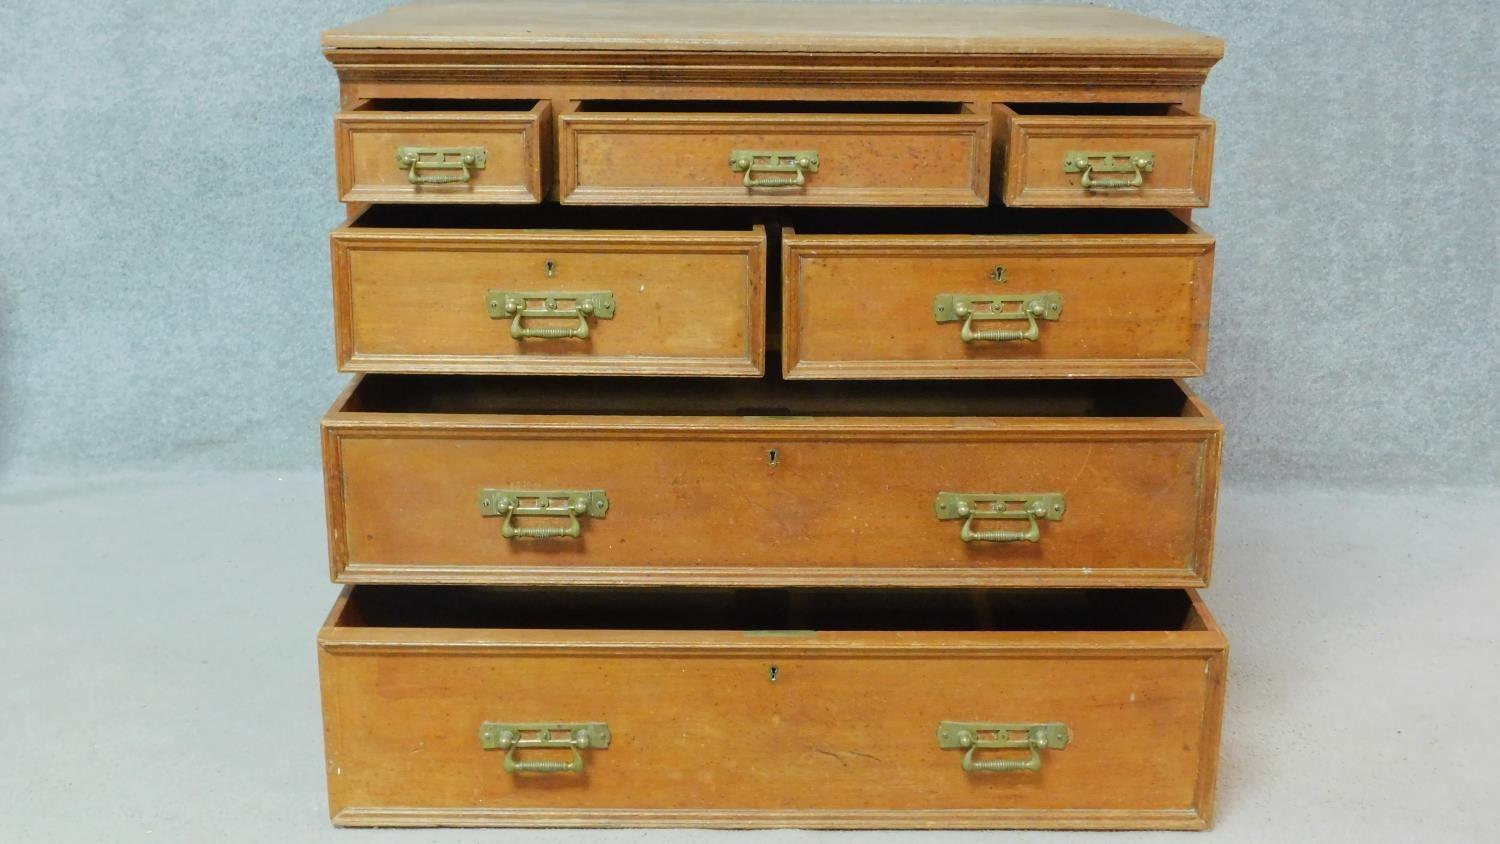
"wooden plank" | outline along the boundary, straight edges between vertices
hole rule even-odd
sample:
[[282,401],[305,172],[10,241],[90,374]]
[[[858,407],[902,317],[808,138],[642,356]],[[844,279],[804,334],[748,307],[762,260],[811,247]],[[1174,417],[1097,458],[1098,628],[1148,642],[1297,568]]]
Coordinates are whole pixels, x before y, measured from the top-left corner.
[[477,2],[422,3],[397,6],[366,19],[324,32],[323,43],[328,48],[431,49],[503,49],[794,52],[926,52],[971,54],[1073,54],[1160,55],[1216,59],[1223,55],[1222,40],[1154,19],[1106,7],[930,3],[914,4],[886,3],[692,2],[688,0],[511,0],[505,3]]
[[[745,231],[605,231],[344,227],[332,234],[336,338],[340,366],[348,371],[543,374],[758,376],[764,372],[765,302],[765,233],[760,227]],[[608,291],[614,296],[617,311],[610,320],[591,319],[588,339],[512,339],[509,320],[491,318],[486,296],[493,288],[520,291]]]
[[[838,417],[780,418],[634,415],[348,413],[336,408],[323,423],[330,489],[341,496],[329,505],[334,571],[342,582],[662,584],[666,583],[928,585],[1206,585],[1210,561],[1214,495],[1221,424],[1211,417]],[[481,488],[604,489],[612,502],[607,518],[587,518],[578,539],[531,541],[501,538],[498,519],[481,517],[477,502]],[[1043,521],[1038,543],[965,543],[958,538],[961,521],[936,520],[932,503],[938,492],[1064,492],[1068,510],[1062,521]],[[574,391],[564,382],[553,392],[564,402]]]
[[[592,204],[983,206],[989,197],[990,133],[988,115],[796,114],[750,114],[656,113],[644,112],[581,112],[561,116],[559,139],[559,197],[563,203]],[[745,186],[746,174],[730,168],[730,152],[737,150],[809,150],[818,153],[820,166],[801,175],[806,184],[796,187],[766,188]],[[761,172],[751,179],[787,179],[789,174]]]
[[[444,629],[329,625],[320,636],[331,811],[336,825],[492,825],[924,827],[1203,828],[1211,804],[1226,643],[1204,613],[1193,630],[1184,625],[1129,631],[822,631],[800,636],[758,636],[722,630]],[[501,768],[503,752],[481,750],[477,730],[484,721],[606,721],[613,735],[609,749],[587,751],[587,775],[508,775]],[[940,720],[1066,723],[1073,737],[1066,749],[1044,751],[1041,771],[965,774],[960,751],[939,749],[934,735]]]
[[[550,136],[552,121],[550,100],[541,100],[527,112],[425,111],[414,112],[365,110],[342,112],[336,116],[336,156],[340,200],[353,203],[392,202],[463,203],[539,203],[545,198],[551,175],[544,171],[544,162],[551,157]],[[471,168],[463,181],[443,184],[413,184],[406,170],[398,166],[395,153],[399,147],[454,148],[479,148],[487,152],[484,168]],[[442,171],[438,176],[456,177],[453,171]],[[431,178],[434,174],[418,172],[418,177]]]
[[[1213,238],[1195,230],[1182,234],[1076,235],[905,235],[898,233],[839,235],[804,234],[783,230],[783,367],[788,378],[1026,378],[1180,376],[1201,375],[1206,363]],[[1038,320],[1039,337],[1036,341],[962,342],[959,322],[937,323],[932,310],[938,294],[1021,295],[1060,293],[1063,308],[1057,320]],[[977,323],[980,328],[1024,329],[1025,321]],[[1004,284],[995,283],[995,268],[1004,267]]]

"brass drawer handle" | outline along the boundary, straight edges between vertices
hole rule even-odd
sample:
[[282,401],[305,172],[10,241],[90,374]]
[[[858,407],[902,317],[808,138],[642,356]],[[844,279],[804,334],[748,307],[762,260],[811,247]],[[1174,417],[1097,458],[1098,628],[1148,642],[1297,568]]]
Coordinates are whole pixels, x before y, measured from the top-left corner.
[[[481,147],[397,147],[396,160],[399,168],[406,170],[408,181],[412,184],[441,184],[462,183],[470,181],[472,175],[471,170],[485,169],[487,157],[486,150]],[[457,174],[419,175],[421,169],[450,171],[459,170]]]
[[[487,517],[504,516],[500,532],[505,539],[580,538],[582,517],[602,518],[608,513],[609,502],[604,490],[569,490],[547,491],[486,488],[481,490],[479,504],[481,515]],[[518,516],[529,517],[566,518],[569,522],[564,526],[517,526],[515,520]]]
[[[487,293],[487,307],[492,319],[511,319],[510,336],[516,339],[587,339],[592,334],[588,319],[613,319],[616,312],[616,302],[612,292],[560,292],[554,291],[532,292],[492,290]],[[576,325],[565,327],[557,326],[529,327],[524,324],[526,319],[569,319],[576,318]]]
[[[1063,750],[1071,740],[1070,729],[1063,723],[1003,723],[942,721],[938,729],[938,744],[940,749],[966,749],[960,765],[965,772],[997,772],[1040,771],[1042,766],[1042,750]],[[1030,755],[1026,758],[975,759],[976,750],[1028,750]]]
[[[730,155],[730,166],[733,173],[744,172],[743,185],[746,189],[763,188],[801,187],[806,184],[806,173],[817,172],[819,168],[819,156],[816,150],[794,151],[733,150]],[[757,171],[776,173],[796,173],[791,178],[754,178]]]
[[[1038,520],[1061,521],[1065,511],[1064,495],[1060,493],[970,493],[940,492],[934,504],[936,516],[939,520],[965,519],[960,531],[960,539],[965,542],[1040,542],[1041,536]],[[1023,520],[1028,522],[1028,529],[983,531],[974,529],[975,520]]]
[[[585,759],[581,751],[588,749],[607,750],[611,740],[608,724],[599,722],[555,723],[527,723],[483,722],[479,735],[483,750],[506,750],[503,766],[506,773],[584,773]],[[573,752],[570,761],[546,760],[523,760],[515,758],[518,751],[527,748],[567,748]]]
[[[935,297],[933,311],[936,322],[945,323],[963,320],[960,336],[963,342],[1037,341],[1041,335],[1038,320],[1056,321],[1060,318],[1063,305],[1061,294],[1054,291],[1003,295],[939,294]],[[974,323],[1021,321],[1027,321],[1026,329],[977,329]]]
[[[1082,173],[1079,186],[1089,191],[1131,190],[1141,188],[1144,183],[1144,173],[1154,170],[1154,153],[1148,150],[1126,151],[1078,151],[1070,150],[1065,153],[1063,173]],[[1094,173],[1134,173],[1129,179],[1094,179]]]

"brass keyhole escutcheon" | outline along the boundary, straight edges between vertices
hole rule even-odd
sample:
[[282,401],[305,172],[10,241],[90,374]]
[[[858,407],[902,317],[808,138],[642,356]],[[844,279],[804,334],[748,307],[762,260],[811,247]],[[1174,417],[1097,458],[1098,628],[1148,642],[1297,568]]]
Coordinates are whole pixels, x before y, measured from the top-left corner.
[[779,676],[779,667],[773,664],[769,668],[769,682],[775,683]]
[[545,273],[548,278],[556,277],[557,272],[557,263],[552,260],[547,260],[544,265]]
[[780,455],[778,450],[774,448],[768,450],[768,463],[773,468],[779,465]]

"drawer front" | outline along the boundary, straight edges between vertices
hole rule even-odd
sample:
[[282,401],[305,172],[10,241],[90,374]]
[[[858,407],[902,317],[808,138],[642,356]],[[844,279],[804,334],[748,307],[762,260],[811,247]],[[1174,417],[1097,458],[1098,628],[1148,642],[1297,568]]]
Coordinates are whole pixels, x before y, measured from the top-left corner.
[[[988,200],[990,143],[989,118],[976,115],[736,115],[579,112],[560,116],[560,201],[581,204],[849,205],[939,206],[983,206]],[[737,150],[753,154],[736,159]]]
[[1015,207],[1102,207],[1193,208],[1209,206],[1214,137],[1214,121],[1184,112],[1160,116],[1061,116],[1017,115],[997,105],[997,122],[1004,140],[1003,203]]
[[[340,582],[437,583],[1015,585],[1206,585],[1209,575],[1221,429],[1212,418],[1096,420],[915,419],[778,419],[682,417],[447,417],[334,413],[324,423],[333,575]],[[1041,517],[960,518],[957,500],[942,502],[940,493],[1051,496],[1004,507],[1041,506]],[[566,500],[525,500],[532,511],[550,506],[553,516],[501,512],[498,502],[525,496],[528,491],[573,491]],[[576,519],[566,511],[569,501],[591,501]],[[524,536],[532,530],[573,534],[542,539]]]
[[542,100],[528,111],[412,112],[351,111],[338,114],[335,125],[339,199],[353,203],[540,203],[546,196],[544,164],[550,150],[551,104]]
[[332,238],[337,352],[343,371],[546,374],[758,376],[764,372],[764,232],[610,232],[386,229],[376,232],[344,226]]
[[1206,360],[1214,240],[1204,234],[1105,236],[803,236],[789,230],[784,233],[783,367],[788,378],[974,378],[1182,376],[1202,375]]
[[[349,826],[563,826],[1204,828],[1211,819],[1226,656],[1223,635],[1215,628],[1176,631],[1036,633],[832,632],[770,636],[708,631],[346,629],[331,625],[319,636],[330,808],[335,824]],[[939,745],[942,723],[1064,724],[1068,743],[1038,749],[1036,770],[964,771],[964,749]],[[523,766],[546,760],[583,765],[583,772],[506,772],[507,749],[483,747],[482,726],[519,723],[595,724],[609,733],[582,750],[517,748],[510,760]],[[1028,759],[1026,749],[975,751],[975,761]]]

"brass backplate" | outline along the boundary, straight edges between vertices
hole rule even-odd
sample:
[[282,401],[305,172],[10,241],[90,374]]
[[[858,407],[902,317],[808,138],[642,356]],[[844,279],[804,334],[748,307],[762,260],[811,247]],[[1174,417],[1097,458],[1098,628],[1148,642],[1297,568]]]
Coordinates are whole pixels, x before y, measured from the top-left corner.
[[485,147],[411,147],[403,146],[396,149],[397,165],[403,168],[409,168],[414,164],[421,168],[458,169],[462,165],[472,169],[486,169],[487,153]]
[[940,749],[954,749],[974,747],[1004,749],[1026,749],[1032,747],[1051,749],[1061,749],[1067,746],[1071,739],[1070,729],[1064,723],[1015,723],[942,721],[939,726],[937,735],[938,745]]
[[1062,520],[1066,507],[1063,493],[973,493],[939,492],[934,503],[935,516],[940,520],[975,518],[1010,518],[1023,519],[1029,516],[1036,518],[1057,521]]
[[1154,169],[1154,152],[1147,150],[1123,151],[1088,151],[1070,150],[1065,152],[1063,167],[1063,173],[1078,173],[1090,168],[1095,173],[1133,173],[1138,170],[1148,172]]
[[817,172],[819,168],[819,153],[815,150],[788,151],[766,150],[732,150],[730,154],[730,166],[732,172],[744,172],[751,169],[761,172]]
[[572,292],[560,291],[523,291],[489,290],[486,299],[490,317],[497,319],[508,319],[518,315],[529,318],[574,318],[581,315],[604,319],[612,319],[616,312],[616,299],[611,291]]
[[513,747],[534,748],[578,748],[603,749],[609,747],[611,735],[608,725],[602,722],[483,722],[480,732],[481,747],[486,750],[507,750]]
[[[1038,319],[1053,321],[1060,319],[1063,302],[1061,294],[1054,291],[998,295],[992,294],[937,294],[934,299],[933,310],[935,321],[939,323],[953,322],[972,318],[980,321],[1003,320],[1024,320],[1029,316]],[[1012,305],[1016,306],[1013,311],[1006,308]]]
[[581,517],[603,518],[609,510],[609,499],[603,490],[536,490],[485,488],[480,491],[479,504],[482,516],[502,516],[512,513],[519,516],[566,516],[571,514]]

